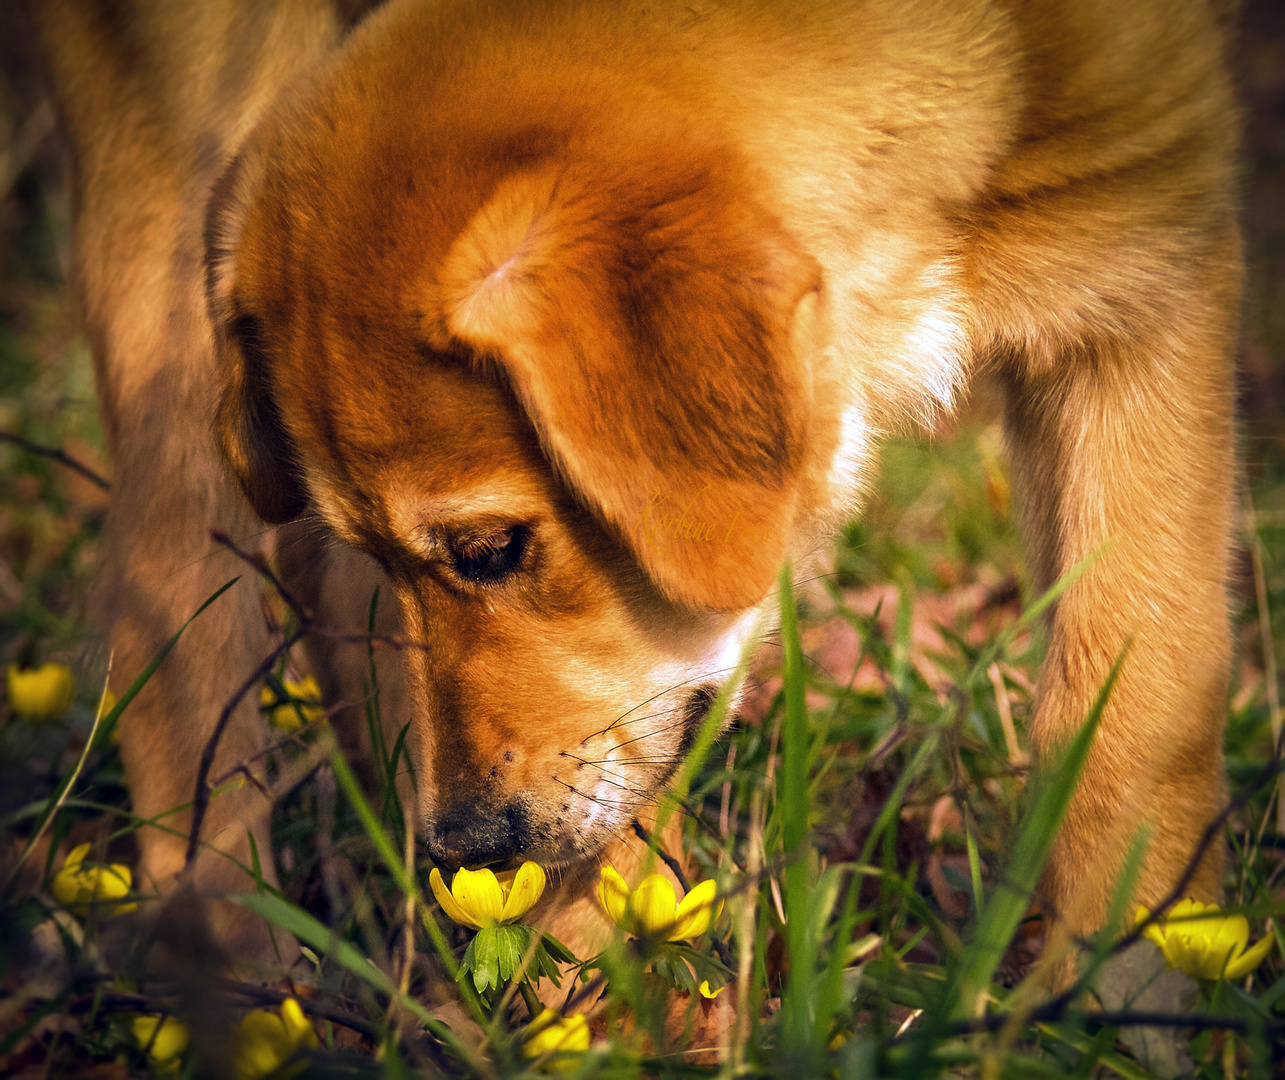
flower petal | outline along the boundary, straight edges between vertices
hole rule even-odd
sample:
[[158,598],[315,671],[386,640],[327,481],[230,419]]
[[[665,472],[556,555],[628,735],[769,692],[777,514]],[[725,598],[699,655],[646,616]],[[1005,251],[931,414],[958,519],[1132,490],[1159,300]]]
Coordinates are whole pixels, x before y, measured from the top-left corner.
[[297,682],[286,679],[285,684],[286,691],[293,697],[300,698],[311,701],[320,701],[321,693],[318,683],[312,675],[307,675]]
[[582,1014],[574,1014],[564,1019],[564,1036],[558,1047],[559,1051],[565,1053],[584,1053],[588,1051],[590,1044],[590,1031],[586,1017]]
[[295,704],[287,702],[276,706],[269,712],[269,723],[273,728],[290,734],[302,729],[305,722],[299,708]]
[[702,980],[698,988],[698,992],[701,997],[712,1000],[718,997],[726,987],[722,986],[716,989],[711,990],[708,980]]
[[67,857],[63,865],[50,882],[50,891],[59,904],[79,918],[87,918],[92,911],[99,919],[107,919],[136,910],[138,903],[112,903],[129,894],[132,882],[131,868],[123,864],[84,866],[84,860],[91,850],[91,844],[82,844],[75,848]]
[[242,1020],[237,1030],[237,1043],[233,1061],[233,1068],[237,1080],[260,1080],[273,1074],[292,1056],[294,1048],[284,1023],[279,1014],[267,1009],[258,1009],[250,1012]]
[[451,887],[451,892],[462,908],[469,913],[479,926],[491,925],[499,921],[504,907],[504,895],[493,871],[487,868],[472,871],[462,868],[455,874]]
[[[698,937],[706,931],[715,915],[714,907],[717,888],[716,883],[710,878],[692,888],[677,907],[675,924],[667,936],[668,940],[672,941]],[[721,912],[721,902],[717,905]]]
[[439,870],[435,867],[430,870],[429,879],[430,886],[435,897],[447,916],[458,924],[478,929],[483,925],[475,920],[456,900],[445,884]]
[[651,874],[630,895],[628,901],[628,929],[639,936],[655,937],[668,936],[677,918],[677,904],[675,891],[672,883],[660,874]]
[[[523,1057],[530,1060],[549,1054],[570,1055],[579,1055],[588,1051],[590,1043],[590,1033],[586,1018],[581,1014],[574,1014],[564,1018],[552,1009],[544,1008],[526,1029],[525,1040],[520,1051]],[[576,1062],[564,1060],[562,1064],[554,1063],[553,1067],[561,1071],[575,1067]]]
[[1194,977],[1205,978],[1206,949],[1203,939],[1194,937],[1184,930],[1175,928],[1171,926],[1166,936],[1165,955],[1171,966],[1181,970]]
[[[1247,918],[1241,914],[1236,914],[1225,918],[1219,930],[1219,935],[1234,942],[1235,954],[1239,955],[1247,946],[1249,938],[1249,926]],[[1218,921],[1214,919],[1214,925],[1218,925]]]
[[65,908],[72,909],[85,898],[82,893],[92,894],[86,882],[82,882],[81,874],[77,866],[63,868],[56,873],[50,883],[50,890],[56,902]]
[[[1167,914],[1166,921],[1170,923],[1181,921],[1201,921],[1200,916],[1205,915],[1207,910],[1205,905],[1191,898],[1187,898],[1174,905]],[[1208,911],[1217,911],[1216,905],[1209,905]]]
[[[1148,925],[1143,932],[1143,937],[1150,941],[1163,951],[1165,940],[1165,931],[1164,920],[1162,919]],[[1145,906],[1139,906],[1136,911],[1134,922],[1135,928],[1151,917],[1153,911]]]
[[560,1020],[561,1016],[559,1012],[551,1007],[545,1006],[530,1022],[526,1027],[524,1037],[528,1040],[550,1025]]
[[315,1049],[318,1045],[318,1039],[312,1023],[303,1012],[296,998],[288,997],[281,1003],[279,1010],[285,1029],[296,1047],[304,1046]]
[[544,870],[537,863],[527,860],[520,867],[504,900],[500,921],[505,922],[516,921],[526,914],[539,900],[545,888],[546,878]]
[[1245,952],[1227,965],[1224,977],[1228,980],[1236,980],[1256,969],[1268,955],[1275,943],[1274,935],[1268,934]]
[[108,899],[117,899],[128,894],[132,883],[132,873],[129,867],[123,864],[112,864],[103,870],[101,886],[99,890],[99,896]]
[[177,1060],[187,1048],[190,1037],[187,1027],[180,1021],[171,1016],[163,1017],[142,1015],[134,1017],[131,1027],[134,1040],[140,1048],[145,1051],[151,1064],[165,1072],[176,1071],[165,1067],[169,1065],[177,1066]]
[[84,843],[74,848],[68,855],[63,864],[63,869],[71,869],[80,865],[88,855],[91,849],[91,843]]
[[1211,977],[1216,978],[1222,976],[1224,968],[1242,954],[1248,941],[1249,931],[1247,919],[1242,915],[1235,915],[1222,919],[1209,920],[1210,936],[1208,948],[1212,958],[1211,965],[1216,964],[1217,970]]
[[629,890],[624,878],[611,866],[603,866],[600,873],[600,879],[597,889],[597,895],[600,903],[607,915],[619,926],[625,927]]

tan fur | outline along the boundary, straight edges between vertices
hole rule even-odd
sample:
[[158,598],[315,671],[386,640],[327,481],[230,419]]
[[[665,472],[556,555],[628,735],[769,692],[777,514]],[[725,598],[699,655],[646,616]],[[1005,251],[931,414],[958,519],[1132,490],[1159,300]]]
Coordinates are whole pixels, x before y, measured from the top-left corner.
[[[667,778],[689,723],[691,689],[719,681],[769,596],[782,557],[803,566],[859,502],[879,436],[949,411],[970,374],[987,367],[1001,382],[1035,585],[1046,586],[1093,551],[1102,556],[1056,607],[1033,734],[1042,755],[1074,733],[1126,642],[1133,644],[1045,882],[1071,931],[1099,923],[1122,852],[1143,824],[1153,835],[1137,899],[1154,902],[1171,887],[1224,796],[1221,745],[1229,648],[1226,585],[1233,503],[1230,353],[1238,307],[1239,251],[1231,198],[1235,119],[1216,14],[1199,0],[680,2],[395,2],[369,16],[339,49],[340,14],[304,1],[186,8],[60,0],[47,4],[46,34],[77,163],[79,271],[119,476],[102,597],[121,671],[130,671],[233,567],[209,553],[208,527],[253,534],[248,505],[216,465],[210,417],[232,470],[261,517],[283,523],[308,506],[354,550],[320,547],[305,527],[282,554],[313,606],[336,623],[361,627],[371,587],[385,579],[400,611],[385,616],[429,648],[404,651],[404,698],[426,839],[445,857],[504,856],[516,828],[524,854],[568,868],[560,901],[583,894],[594,864]],[[191,797],[195,748],[259,648],[243,585],[182,646],[122,733],[136,808],[150,814]],[[220,801],[207,836],[234,853],[245,849],[238,820],[263,840],[267,810],[250,792]],[[488,585],[460,575],[461,558],[514,538],[527,539],[516,572]],[[354,700],[360,663],[317,644],[332,700]],[[145,832],[144,865],[160,884],[173,874],[176,839]],[[225,739],[221,761],[231,764],[263,742],[247,709]],[[1216,897],[1222,856],[1213,847],[1190,891]],[[202,307],[200,220],[208,210],[208,311]]]

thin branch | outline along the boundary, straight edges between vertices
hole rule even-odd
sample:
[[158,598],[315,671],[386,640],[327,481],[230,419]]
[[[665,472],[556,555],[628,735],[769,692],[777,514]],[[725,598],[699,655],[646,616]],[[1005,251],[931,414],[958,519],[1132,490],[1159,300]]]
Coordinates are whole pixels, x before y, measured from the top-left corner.
[[691,888],[690,883],[677,859],[667,852],[661,849],[658,843],[653,844],[649,831],[635,818],[631,823],[633,830],[640,840],[654,851],[657,855],[674,874],[686,894]]
[[320,637],[344,643],[361,643],[383,645],[397,649],[414,648],[427,649],[425,643],[390,635],[381,635],[368,632],[354,632],[337,630],[317,625],[312,616],[303,605],[290,591],[259,553],[246,551],[221,530],[212,530],[211,538],[247,564],[273,588],[292,611],[300,628],[306,635]]
[[261,554],[244,550],[221,529],[213,529],[210,535],[214,542],[226,548],[253,569],[268,582],[292,611],[300,625],[311,623],[311,615],[286,587]]
[[192,818],[185,860],[185,872],[193,866],[200,846],[200,831],[207,813],[212,792],[209,780],[217,751],[232,715],[248,693],[269,674],[279,659],[306,636],[321,636],[332,640],[382,644],[397,648],[427,648],[426,644],[380,635],[335,631],[315,625],[311,615],[298,599],[293,595],[260,555],[244,550],[222,530],[212,530],[211,538],[246,563],[276,590],[295,616],[296,626],[259,664],[224,706],[201,754],[192,806]]
[[213,730],[203,749],[199,764],[192,807],[192,818],[185,861],[184,873],[193,867],[200,845],[199,839],[201,827],[207,812],[212,792],[209,776],[219,744],[234,711],[248,693],[271,672],[277,661],[305,635],[301,629],[296,629],[265,657],[224,706]]
[[111,485],[108,480],[89,467],[59,448],[36,443],[14,433],[0,431],[0,442],[6,442],[17,446],[31,453],[53,460],[78,473],[104,491],[109,490]]

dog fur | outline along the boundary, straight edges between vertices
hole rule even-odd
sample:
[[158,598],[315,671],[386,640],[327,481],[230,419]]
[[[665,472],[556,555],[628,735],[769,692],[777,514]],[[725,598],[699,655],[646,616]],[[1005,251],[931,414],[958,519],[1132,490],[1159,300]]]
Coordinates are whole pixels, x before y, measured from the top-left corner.
[[[627,859],[616,839],[658,790],[771,596],[782,559],[802,568],[860,503],[880,437],[949,412],[970,378],[985,370],[1004,388],[1008,439],[1036,589],[1100,553],[1054,608],[1031,737],[1042,756],[1075,733],[1127,642],[1131,647],[1046,875],[1045,891],[1069,931],[1098,925],[1124,852],[1141,826],[1151,834],[1136,899],[1154,903],[1170,890],[1225,797],[1221,746],[1230,650],[1227,587],[1233,513],[1232,362],[1241,275],[1234,201],[1235,112],[1225,65],[1226,14],[1203,0],[835,0],[597,3],[544,0],[394,1],[363,18],[318,0],[169,5],[138,0],[47,0],[38,11],[75,164],[77,272],[116,474],[97,608],[126,681],[207,595],[243,568],[210,544],[211,527],[247,539],[286,522],[279,559],[321,622],[361,628],[372,588],[383,582],[385,625],[415,641],[384,704],[409,721],[419,826],[432,855],[449,866],[526,855],[564,868],[558,929],[591,924],[587,887],[599,857]],[[197,760],[223,704],[267,649],[255,588],[245,580],[199,620],[122,722],[122,748],[136,812],[147,818],[191,800]],[[250,835],[266,851],[269,800],[251,785],[213,801],[203,838],[246,862]],[[324,640],[313,652],[331,702],[358,699],[362,659]],[[263,750],[261,722],[250,702],[236,711],[219,748],[216,775]],[[165,890],[182,869],[183,835],[141,832],[143,875]],[[218,933],[238,952],[262,948],[262,927],[216,905]],[[241,880],[226,859],[201,857],[196,886],[214,895]],[[1223,860],[1215,845],[1199,864],[1190,893],[1214,900]]]

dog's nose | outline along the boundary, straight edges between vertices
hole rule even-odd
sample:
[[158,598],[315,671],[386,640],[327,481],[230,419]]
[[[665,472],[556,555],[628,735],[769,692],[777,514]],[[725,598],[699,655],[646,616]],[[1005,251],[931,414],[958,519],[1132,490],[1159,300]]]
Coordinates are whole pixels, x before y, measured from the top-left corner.
[[473,803],[452,806],[428,822],[425,833],[425,841],[431,858],[440,868],[454,870],[462,866],[478,866],[505,861],[517,855],[530,844],[529,823],[525,809],[519,802],[510,802],[501,807],[483,807]]

